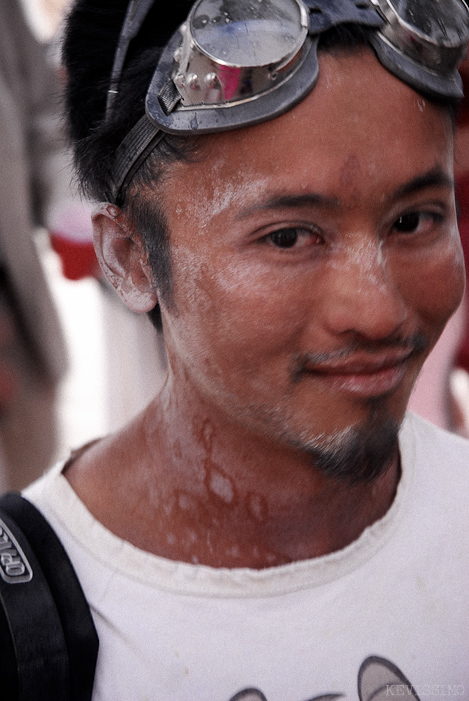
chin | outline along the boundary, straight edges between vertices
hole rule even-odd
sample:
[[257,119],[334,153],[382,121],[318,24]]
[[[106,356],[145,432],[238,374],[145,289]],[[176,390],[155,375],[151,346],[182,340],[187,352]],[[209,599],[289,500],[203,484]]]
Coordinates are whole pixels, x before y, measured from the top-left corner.
[[335,432],[329,435],[322,434],[308,440],[306,436],[290,442],[307,457],[312,467],[320,471],[329,478],[352,485],[371,482],[385,473],[398,452],[398,435],[402,419],[398,420],[390,412],[386,404],[379,400],[370,400],[368,416],[360,423]]

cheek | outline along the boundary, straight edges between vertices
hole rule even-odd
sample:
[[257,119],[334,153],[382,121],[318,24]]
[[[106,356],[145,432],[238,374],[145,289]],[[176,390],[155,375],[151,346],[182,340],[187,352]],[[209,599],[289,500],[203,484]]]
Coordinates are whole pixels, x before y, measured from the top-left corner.
[[[463,256],[458,234],[454,233],[444,246],[424,254],[414,261],[407,260],[407,270],[403,272],[401,267],[400,282],[400,287],[412,308],[428,326],[427,333],[432,337],[438,336],[449,318],[458,307],[464,293],[465,277]],[[413,271],[412,276],[408,274],[409,269]]]
[[[178,336],[178,343],[183,342],[187,352],[209,361],[234,368],[238,365],[254,367],[278,356],[284,348],[292,352],[299,337],[305,315],[304,296],[288,275],[265,270],[263,266],[246,259],[235,263],[226,256],[220,261],[213,249],[211,253],[194,259],[192,252],[190,275],[182,276],[178,273],[175,277],[175,297],[177,312],[171,323]],[[177,269],[187,271],[190,267],[186,264]]]

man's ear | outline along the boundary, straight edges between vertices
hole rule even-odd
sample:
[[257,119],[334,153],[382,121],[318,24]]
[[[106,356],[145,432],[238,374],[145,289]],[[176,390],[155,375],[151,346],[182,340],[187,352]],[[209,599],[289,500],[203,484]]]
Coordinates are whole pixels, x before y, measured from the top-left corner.
[[128,308],[135,312],[144,313],[154,308],[157,303],[157,295],[146,250],[139,232],[135,232],[130,230],[126,219],[119,208],[113,205],[102,203],[94,211],[92,216],[94,245],[99,263],[104,274]]

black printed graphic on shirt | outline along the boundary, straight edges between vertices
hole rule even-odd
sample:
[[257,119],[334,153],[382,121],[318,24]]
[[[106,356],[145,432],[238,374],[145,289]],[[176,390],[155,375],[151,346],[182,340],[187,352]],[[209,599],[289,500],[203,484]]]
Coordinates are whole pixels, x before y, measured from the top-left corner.
[[[397,694],[402,687],[405,691],[406,701],[420,701],[416,689],[406,678],[397,666],[388,660],[375,656],[369,656],[362,664],[358,672],[358,693],[360,701],[390,701],[390,696]],[[247,688],[236,693],[229,701],[268,701],[267,697],[257,688]],[[340,692],[330,692],[313,696],[306,700],[298,701],[334,701],[346,695]]]

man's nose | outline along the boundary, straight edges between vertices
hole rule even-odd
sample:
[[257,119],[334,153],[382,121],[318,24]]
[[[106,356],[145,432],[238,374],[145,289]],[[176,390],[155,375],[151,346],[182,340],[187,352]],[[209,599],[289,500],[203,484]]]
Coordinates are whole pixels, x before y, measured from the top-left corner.
[[408,317],[408,308],[394,280],[391,272],[378,244],[347,246],[330,262],[328,294],[325,300],[326,312],[326,323],[330,332],[337,334],[355,334],[371,340],[382,340],[397,333]]

